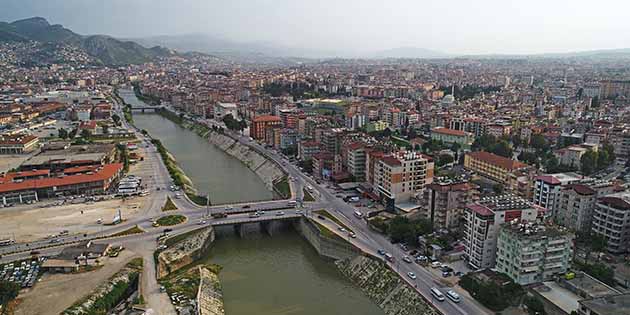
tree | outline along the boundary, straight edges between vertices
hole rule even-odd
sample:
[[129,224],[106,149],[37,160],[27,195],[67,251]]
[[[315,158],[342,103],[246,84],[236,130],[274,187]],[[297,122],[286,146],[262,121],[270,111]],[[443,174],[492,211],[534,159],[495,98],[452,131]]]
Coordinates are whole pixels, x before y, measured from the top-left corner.
[[76,128],[75,128],[71,130],[68,136],[69,139],[74,139],[76,137],[77,133],[78,132]]
[[390,237],[393,242],[405,242],[409,244],[413,244],[417,243],[416,235],[417,236],[414,224],[406,217],[402,216],[397,216],[391,220],[388,229],[388,233]]
[[548,149],[548,145],[543,135],[541,134],[535,134],[531,136],[530,140],[530,144],[532,147],[538,151],[545,151]]
[[63,128],[59,128],[58,130],[58,134],[59,138],[63,139],[67,139],[68,137],[68,132],[67,130]]
[[440,167],[453,162],[454,160],[454,158],[449,154],[441,154],[438,158],[438,159],[437,163]]
[[581,170],[584,175],[591,175],[596,169],[598,161],[598,154],[591,150],[589,150],[585,153],[584,153],[580,160],[581,164]]
[[493,153],[497,155],[502,156],[507,158],[511,158],[513,154],[512,150],[508,142],[504,141],[501,141],[493,147],[492,152]]
[[91,136],[91,132],[87,129],[83,129],[80,134],[82,138],[89,139]]
[[20,288],[20,285],[16,283],[5,281],[0,281],[0,305],[5,305],[9,302],[13,300],[18,296]]
[[102,128],[103,134],[108,134],[109,132],[109,125],[103,125]]
[[112,119],[116,125],[120,125],[120,120],[121,120],[120,116],[116,115],[118,114],[113,114],[111,118],[112,118]]

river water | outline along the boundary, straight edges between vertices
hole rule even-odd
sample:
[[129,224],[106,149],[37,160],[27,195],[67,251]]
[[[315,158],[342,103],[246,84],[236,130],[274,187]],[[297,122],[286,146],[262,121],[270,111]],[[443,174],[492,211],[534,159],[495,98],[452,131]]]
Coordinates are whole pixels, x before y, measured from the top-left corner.
[[245,239],[241,239],[231,231],[225,231],[225,227],[218,231],[217,240],[209,252],[206,262],[222,265],[223,269],[219,274],[223,289],[226,315],[294,315],[383,315],[382,311],[336,269],[333,263],[320,257],[313,248],[294,231],[287,231],[276,233],[271,237],[261,233],[247,234]]
[[[273,238],[258,232],[248,233],[244,239],[238,238],[230,227],[222,227],[217,233],[217,239],[204,261],[221,265],[223,269],[219,275],[222,283],[226,315],[383,315],[382,311],[336,269],[333,263],[319,256],[312,247],[295,232],[291,230],[274,233]],[[161,140],[163,144],[190,178],[200,194],[209,193],[213,203],[221,203],[252,200],[272,199],[272,193],[268,191],[260,178],[239,161],[228,155],[192,132],[177,125],[160,115],[149,113],[134,113],[134,122],[138,128],[147,130],[151,136]],[[131,90],[122,90],[118,93],[129,105],[145,106]]]
[[[273,195],[258,176],[241,162],[227,154],[194,133],[155,113],[133,113],[134,123],[138,128],[147,130],[152,137],[160,139],[164,146],[175,158],[180,166],[191,180],[200,195],[210,194],[211,204],[219,204],[273,199]],[[137,98],[132,90],[120,90],[119,95],[129,104],[133,106],[145,106],[147,105]]]

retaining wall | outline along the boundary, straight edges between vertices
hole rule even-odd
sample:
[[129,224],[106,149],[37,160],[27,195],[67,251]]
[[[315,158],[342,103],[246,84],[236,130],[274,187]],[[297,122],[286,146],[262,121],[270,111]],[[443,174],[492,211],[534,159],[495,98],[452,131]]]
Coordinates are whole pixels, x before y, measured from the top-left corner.
[[215,232],[214,227],[210,226],[201,229],[177,243],[159,253],[157,257],[157,278],[159,279],[194,262],[196,260],[202,257],[207,250],[215,240]]

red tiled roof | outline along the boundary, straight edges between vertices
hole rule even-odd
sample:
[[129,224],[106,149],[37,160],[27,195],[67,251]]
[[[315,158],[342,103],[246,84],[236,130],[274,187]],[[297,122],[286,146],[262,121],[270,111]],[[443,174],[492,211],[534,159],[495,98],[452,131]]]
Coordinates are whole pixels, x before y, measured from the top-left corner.
[[555,176],[545,175],[540,175],[542,176],[538,176],[534,179],[539,180],[540,180],[546,183],[554,185],[561,184],[561,181],[554,177]]
[[122,169],[123,164],[119,163],[112,164],[106,164],[99,171],[94,174],[84,174],[72,175],[59,178],[55,177],[51,177],[40,179],[35,179],[25,180],[19,183],[9,182],[0,183],[0,193],[33,189],[64,186],[76,184],[107,180],[111,178]]
[[0,145],[9,145],[22,144],[26,144],[38,138],[37,136],[31,135],[15,135],[13,136],[0,136]]
[[393,166],[399,166],[403,164],[399,161],[399,160],[394,157],[390,156],[386,156],[382,158],[382,161],[386,164]]
[[581,195],[595,195],[596,191],[589,187],[585,185],[581,184],[570,184],[565,186],[565,189],[571,189],[575,191],[577,193]]
[[603,198],[599,198],[599,202],[612,207],[616,209],[623,210],[630,210],[630,204],[626,201],[623,199],[616,197],[601,197]]
[[476,152],[468,153],[468,155],[475,159],[483,161],[487,163],[492,164],[499,167],[510,171],[526,167],[529,165],[517,161],[487,152],[483,151]]
[[463,131],[446,128],[441,127],[437,127],[432,129],[432,132],[449,135],[458,136],[465,136],[467,133]]
[[263,116],[254,117],[253,122],[272,122],[281,121],[281,118],[277,116],[267,115],[265,115]]
[[468,208],[476,213],[484,216],[488,216],[493,215],[494,211],[493,213],[488,207],[482,205],[476,204],[472,204],[467,206],[467,208]]

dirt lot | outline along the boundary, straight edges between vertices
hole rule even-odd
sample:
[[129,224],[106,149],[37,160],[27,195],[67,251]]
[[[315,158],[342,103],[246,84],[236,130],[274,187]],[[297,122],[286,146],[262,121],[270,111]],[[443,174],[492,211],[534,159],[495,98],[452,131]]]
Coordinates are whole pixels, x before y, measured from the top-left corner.
[[111,222],[120,208],[124,219],[130,219],[141,213],[143,204],[149,196],[130,199],[123,201],[119,199],[114,199],[88,204],[84,203],[74,204],[67,204],[42,208],[40,206],[52,203],[52,201],[45,201],[30,205],[23,205],[0,209],[0,238],[4,237],[13,238],[19,242],[25,242],[43,238],[51,234],[57,234],[63,230],[68,230],[71,234],[97,232],[105,227],[96,223],[98,219],[102,217],[103,223]]
[[[147,201],[152,195],[143,197],[133,197],[124,201],[120,199],[112,199],[89,204],[83,202],[75,204],[68,202],[62,205],[55,206],[56,199],[46,199],[34,204],[22,204],[0,209],[0,238],[12,238],[19,242],[25,242],[40,239],[52,234],[57,234],[66,229],[72,234],[92,233],[98,232],[105,227],[96,223],[99,218],[105,223],[111,222],[120,208],[124,219],[131,219],[145,211],[148,205]],[[151,186],[156,185],[151,177],[155,174],[151,163],[155,161],[148,160],[131,166],[130,173],[142,177],[145,184]],[[137,151],[144,156],[144,147]],[[6,160],[2,157],[2,164]]]
[[10,170],[19,166],[25,161],[33,154],[31,153],[32,154],[16,155],[2,155],[0,159],[0,172],[6,172]]
[[75,274],[45,274],[37,284],[32,289],[22,293],[18,298],[22,300],[14,315],[57,315],[78,300],[87,295],[101,283],[109,278],[113,275],[135,256],[135,253],[125,249],[117,258],[105,258],[103,267],[97,270],[90,272]]

